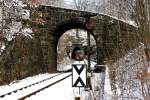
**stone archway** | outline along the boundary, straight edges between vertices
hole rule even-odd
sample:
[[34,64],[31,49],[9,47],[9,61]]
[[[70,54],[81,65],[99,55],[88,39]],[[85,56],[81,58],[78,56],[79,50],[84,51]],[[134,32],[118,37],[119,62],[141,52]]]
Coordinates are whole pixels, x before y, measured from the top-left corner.
[[[69,30],[78,28],[81,29],[88,31],[86,28],[85,23],[84,25],[84,21],[82,21],[76,18],[76,19],[67,20],[62,22],[58,24],[56,28],[55,28],[53,32],[55,33],[52,35],[51,36],[53,40],[51,40],[49,46],[50,44],[51,49],[48,51],[50,52],[49,55],[49,63],[48,70],[49,68],[51,73],[52,72],[56,71],[57,67],[57,48],[58,42],[60,38],[65,32]],[[97,41],[93,32],[91,32],[91,34],[94,38],[96,42]]]
[[[41,33],[41,37],[46,37],[42,40],[48,43],[43,44],[45,45],[46,44],[48,48],[49,49],[42,48],[43,51],[49,53],[45,55],[44,56],[44,61],[46,61],[48,66],[48,72],[55,72],[57,68],[57,45],[58,41],[62,34],[68,30],[75,28],[79,28],[87,30],[85,26],[84,20],[86,20],[82,17],[80,16],[83,14],[92,14],[94,13],[81,11],[67,9],[59,8],[48,6],[40,6],[38,9],[39,14],[38,16],[39,18],[43,18],[43,20],[45,23],[41,25],[37,25],[41,28],[37,29],[40,30],[42,34]],[[91,19],[91,21],[95,27],[94,32],[92,32],[92,34],[94,37],[96,41],[97,49],[97,63],[99,64],[103,64],[104,58],[105,57],[110,56],[113,52],[113,51],[116,46],[116,43],[112,44],[113,40],[110,40],[110,38],[112,38],[116,40],[116,42],[120,42],[115,38],[117,38],[116,35],[117,32],[113,30],[121,29],[120,30],[120,36],[124,42],[125,40],[126,42],[126,38],[124,38],[124,34],[122,33],[126,33],[127,30],[125,29],[128,29],[128,31],[134,31],[135,27],[132,26],[119,20],[113,18],[109,16],[101,14],[98,14],[97,16]],[[32,18],[35,19],[35,17]],[[109,28],[109,32],[108,30]]]

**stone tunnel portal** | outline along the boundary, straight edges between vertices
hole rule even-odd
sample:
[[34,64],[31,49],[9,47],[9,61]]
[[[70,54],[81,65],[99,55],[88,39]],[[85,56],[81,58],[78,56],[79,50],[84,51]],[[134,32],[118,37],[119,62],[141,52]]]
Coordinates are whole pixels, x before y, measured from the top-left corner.
[[[55,40],[53,41],[51,41],[51,47],[53,47],[53,49],[51,49],[51,54],[50,52],[51,56],[51,59],[49,59],[50,63],[48,64],[50,64],[50,68],[48,68],[52,71],[57,71],[57,55],[58,51],[57,53],[57,48],[59,41],[59,40],[63,34],[69,30],[74,29],[81,29],[88,32],[89,31],[92,37],[94,38],[96,46],[97,47],[96,40],[95,36],[93,32],[88,30],[86,27],[84,23],[84,21],[80,21],[77,19],[73,19],[69,20],[62,22],[59,24],[57,26],[54,31],[54,35],[53,35]],[[101,58],[100,60],[98,56],[97,61],[101,60]],[[98,49],[98,48],[95,49],[97,49],[96,52]]]

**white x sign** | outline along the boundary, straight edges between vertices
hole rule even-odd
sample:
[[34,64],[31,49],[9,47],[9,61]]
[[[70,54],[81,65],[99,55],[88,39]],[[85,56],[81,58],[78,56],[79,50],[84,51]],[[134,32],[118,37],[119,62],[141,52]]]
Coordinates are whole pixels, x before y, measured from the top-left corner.
[[87,72],[86,64],[72,64],[72,86],[75,87],[85,87],[86,86],[86,82]]

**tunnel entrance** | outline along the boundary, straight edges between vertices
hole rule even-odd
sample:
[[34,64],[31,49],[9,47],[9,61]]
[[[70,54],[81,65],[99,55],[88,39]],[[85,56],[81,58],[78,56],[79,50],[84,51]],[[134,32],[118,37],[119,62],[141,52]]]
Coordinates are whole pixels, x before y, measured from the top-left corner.
[[[72,64],[74,60],[72,58],[72,53],[75,48],[79,48],[84,51],[85,57],[86,61],[87,60],[87,56],[88,52],[87,53],[88,43],[87,32],[86,30],[77,28],[78,29],[72,29],[65,32],[59,39],[57,47],[57,71],[69,71],[71,68],[71,64]],[[92,64],[97,62],[97,53],[96,42],[93,36],[91,34],[90,36],[90,57]]]
[[[51,34],[49,41],[49,49],[48,68],[48,72],[55,72],[58,70],[56,69],[61,69],[60,65],[62,64],[63,60],[65,61],[64,57],[65,58],[68,59],[68,62],[64,62],[63,64],[71,63],[69,56],[71,56],[71,50],[73,50],[75,46],[75,45],[79,45],[85,49],[86,49],[85,43],[82,43],[82,41],[86,41],[88,39],[82,34],[88,34],[88,37],[91,37],[92,40],[89,41],[94,41],[94,45],[88,46],[86,46],[91,48],[88,48],[88,51],[92,53],[92,52],[90,51],[95,50],[95,54],[93,55],[91,55],[92,60],[95,60],[99,65],[99,62],[103,60],[101,56],[101,50],[99,45],[100,45],[98,41],[96,40],[99,39],[95,36],[96,32],[95,34],[92,30],[88,30],[85,25],[84,20],[76,19],[72,19],[70,20],[66,20],[57,24],[57,25],[53,31],[52,29],[53,34]],[[75,41],[71,43],[71,40],[69,43],[68,39],[73,40]],[[76,35],[77,31],[78,29],[79,35]],[[66,37],[66,40],[63,40],[63,37]],[[60,46],[62,49],[62,51],[59,50]],[[67,35],[70,33],[71,33],[71,35]],[[70,48],[72,49],[67,49]],[[87,60],[90,61],[89,59]],[[87,67],[90,68],[89,66]],[[80,40],[81,38],[81,42]],[[61,60],[62,58],[62,62]],[[91,64],[87,64],[89,65]],[[73,33],[75,34],[72,34]],[[86,50],[85,51],[86,53]],[[57,67],[58,66],[60,67]]]

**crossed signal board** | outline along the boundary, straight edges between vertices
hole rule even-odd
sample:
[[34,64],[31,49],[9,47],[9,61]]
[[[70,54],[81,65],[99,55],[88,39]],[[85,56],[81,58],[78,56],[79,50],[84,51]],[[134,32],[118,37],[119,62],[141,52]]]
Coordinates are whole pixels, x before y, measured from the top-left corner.
[[85,87],[87,82],[86,80],[87,78],[87,65],[85,64],[72,64],[72,87]]

